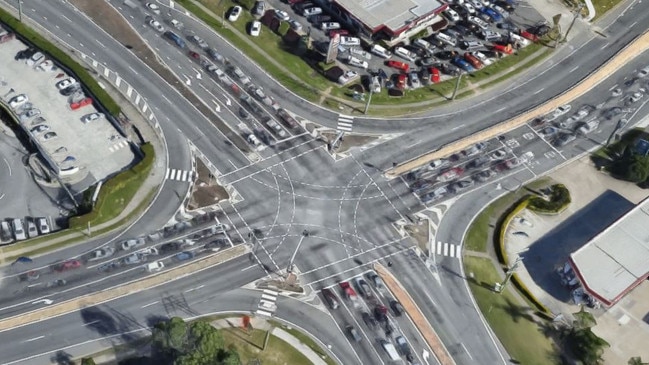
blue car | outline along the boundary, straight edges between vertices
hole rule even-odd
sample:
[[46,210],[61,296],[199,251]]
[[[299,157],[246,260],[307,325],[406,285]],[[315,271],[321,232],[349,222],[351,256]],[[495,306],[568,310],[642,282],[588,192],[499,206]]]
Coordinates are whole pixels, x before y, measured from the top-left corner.
[[497,23],[501,23],[503,20],[503,18],[501,14],[495,10],[491,8],[487,7],[484,7],[479,11],[483,14],[487,15],[493,22]]
[[470,73],[475,71],[475,69],[472,65],[462,58],[458,56],[454,58],[453,57],[452,63],[465,71]]
[[179,261],[183,261],[188,260],[194,257],[194,255],[192,252],[188,251],[183,251],[185,252],[181,252],[175,255],[175,259]]

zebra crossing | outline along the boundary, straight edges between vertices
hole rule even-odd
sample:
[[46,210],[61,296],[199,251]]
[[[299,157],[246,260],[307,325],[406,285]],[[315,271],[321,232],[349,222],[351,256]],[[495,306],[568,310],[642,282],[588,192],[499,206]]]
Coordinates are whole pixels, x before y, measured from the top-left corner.
[[272,290],[268,289],[264,289],[259,303],[258,308],[255,313],[259,315],[268,317],[272,317],[277,308],[276,302],[279,292]]
[[165,179],[176,181],[186,182],[190,182],[193,181],[194,174],[193,171],[181,170],[168,168],[165,177]]
[[461,247],[462,246],[453,244],[445,243],[438,241],[436,244],[435,253],[436,255],[440,255],[442,256],[459,258],[461,255]]
[[345,132],[351,132],[353,124],[354,118],[353,116],[343,115],[345,114],[339,114],[338,119],[337,130]]
[[122,140],[117,143],[109,147],[109,150],[111,153],[128,146],[128,142],[124,140]]

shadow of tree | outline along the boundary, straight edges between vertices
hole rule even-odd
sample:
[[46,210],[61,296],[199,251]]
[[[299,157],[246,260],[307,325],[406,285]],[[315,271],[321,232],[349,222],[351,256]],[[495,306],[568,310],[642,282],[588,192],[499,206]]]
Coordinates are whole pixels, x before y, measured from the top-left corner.
[[71,355],[64,351],[60,350],[55,353],[50,359],[50,361],[56,364],[61,365],[74,365],[74,362]]
[[515,304],[511,300],[507,298],[506,300],[506,304],[500,307],[512,318],[514,322],[518,323],[520,319],[524,319],[530,321],[534,321],[534,319],[530,313],[530,309],[525,306]]

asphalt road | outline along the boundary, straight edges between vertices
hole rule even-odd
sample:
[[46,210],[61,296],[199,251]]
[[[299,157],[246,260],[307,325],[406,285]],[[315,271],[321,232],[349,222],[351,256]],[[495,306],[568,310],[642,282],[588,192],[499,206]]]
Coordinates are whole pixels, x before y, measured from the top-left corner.
[[[353,152],[351,157],[335,162],[320,143],[301,136],[274,150],[268,149],[260,162],[250,165],[247,157],[223,142],[225,137],[179,95],[131,54],[64,2],[39,1],[34,12],[28,9],[26,14],[44,24],[59,37],[87,54],[92,54],[121,75],[142,94],[160,117],[170,151],[170,167],[186,169],[189,159],[185,139],[191,140],[221,171],[220,181],[231,184],[246,199],[238,204],[224,206],[227,221],[243,241],[254,228],[263,234],[255,250],[256,263],[242,263],[245,279],[239,286],[271,272],[279,272],[286,268],[304,230],[311,232],[295,257],[302,283],[317,289],[362,273],[372,261],[398,257],[398,276],[421,307],[428,307],[429,295],[438,306],[424,309],[459,363],[473,363],[477,353],[498,363],[502,356],[492,342],[473,307],[457,312],[458,304],[470,307],[470,299],[457,276],[441,277],[439,286],[425,287],[423,283],[436,283],[435,275],[403,255],[412,245],[409,239],[400,237],[389,225],[423,208],[401,180],[385,181],[381,172],[395,162],[420,154],[444,143],[474,132],[498,120],[526,109],[566,88],[602,62],[641,30],[645,4],[627,13],[606,30],[610,37],[589,40],[585,34],[575,39],[581,44],[571,50],[570,42],[552,58],[556,65],[539,80],[530,82],[492,102],[478,103],[494,91],[487,92],[474,99],[458,102],[449,108],[465,110],[451,117],[444,108],[433,111],[437,115],[414,121],[355,119],[354,131],[362,131],[372,123],[372,132],[400,131],[409,133],[369,150]],[[242,69],[274,96],[287,93],[271,83],[263,86],[265,75],[234,51],[230,50],[232,59],[241,62]],[[300,110],[309,110],[309,119],[334,127],[334,115],[296,100],[288,109],[304,115]],[[224,276],[215,275],[208,277],[195,277],[204,285],[230,285]],[[119,300],[132,300],[130,308],[151,303],[150,298],[137,295]],[[155,203],[173,207],[175,190],[170,190]],[[181,68],[189,72],[191,60],[171,52]],[[150,214],[140,221],[140,229],[152,228],[156,214]],[[204,38],[222,51],[228,48],[206,31]],[[445,258],[439,261],[457,270],[458,261]],[[148,29],[142,34],[152,42],[159,38]],[[40,336],[17,333],[14,337],[31,339]],[[481,111],[464,107],[464,102],[479,105]],[[306,318],[300,327],[316,326]],[[44,328],[56,328],[54,323],[44,322]],[[528,97],[540,89],[538,99]],[[79,339],[75,329],[70,328],[70,334]],[[35,352],[22,347],[23,355]],[[494,116],[485,122],[484,115]],[[156,311],[154,303],[148,312]],[[574,50],[570,57],[560,60]],[[283,101],[294,101],[286,96]]]

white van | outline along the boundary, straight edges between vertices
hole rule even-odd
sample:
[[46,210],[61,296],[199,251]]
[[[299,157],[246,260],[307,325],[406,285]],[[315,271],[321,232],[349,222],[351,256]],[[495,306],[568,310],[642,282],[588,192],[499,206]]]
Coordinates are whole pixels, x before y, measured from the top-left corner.
[[405,48],[401,47],[396,47],[395,50],[395,54],[396,54],[403,58],[412,62],[416,61],[417,55],[413,52],[412,52]]
[[23,240],[27,238],[26,235],[23,224],[21,219],[16,218],[11,221],[14,234],[16,240]]
[[451,46],[456,46],[456,39],[444,33],[439,33],[434,37],[438,40]]
[[413,44],[418,46],[429,51],[434,49],[431,44],[427,41],[421,38],[416,38],[418,39],[414,40]]
[[377,44],[374,44],[370,50],[372,53],[382,58],[389,59],[392,55],[392,53],[383,47]]

